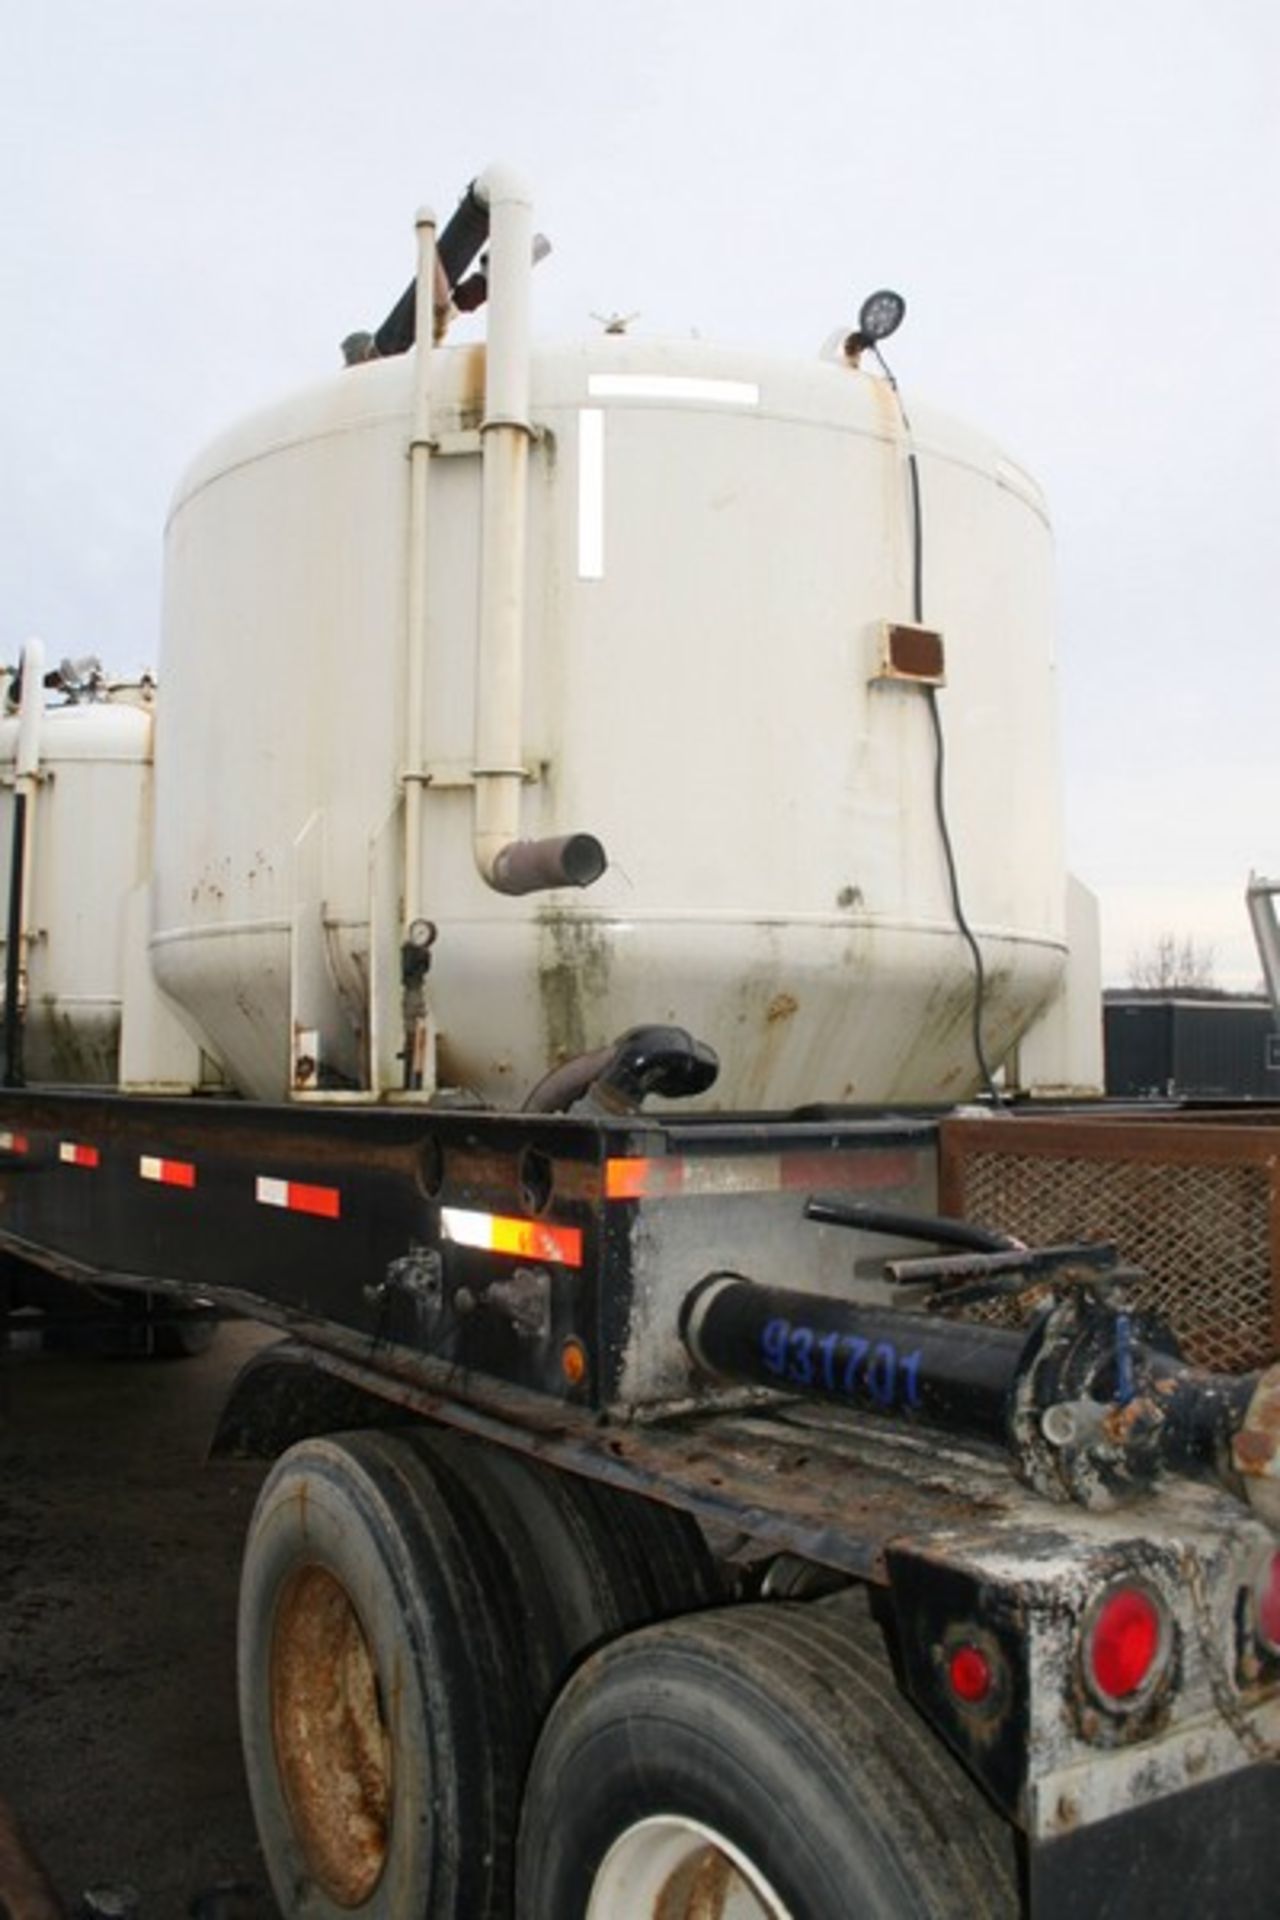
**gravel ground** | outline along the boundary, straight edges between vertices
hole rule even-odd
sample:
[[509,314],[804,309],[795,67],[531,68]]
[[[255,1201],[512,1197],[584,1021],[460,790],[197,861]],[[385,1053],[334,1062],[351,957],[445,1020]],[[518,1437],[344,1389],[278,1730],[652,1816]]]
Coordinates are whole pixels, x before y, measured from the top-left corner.
[[[235,1706],[234,1625],[239,1551],[264,1468],[258,1463],[205,1463],[205,1451],[231,1377],[266,1334],[256,1327],[231,1323],[202,1358],[181,1361],[91,1359],[33,1351],[0,1353],[0,1790],[15,1806],[72,1912],[87,1886],[131,1884],[139,1893],[138,1920],[183,1920],[217,1883],[242,1882],[260,1890],[237,1904],[234,1920],[268,1920],[272,1914],[242,1773]],[[221,1901],[196,1906],[216,1920]]]

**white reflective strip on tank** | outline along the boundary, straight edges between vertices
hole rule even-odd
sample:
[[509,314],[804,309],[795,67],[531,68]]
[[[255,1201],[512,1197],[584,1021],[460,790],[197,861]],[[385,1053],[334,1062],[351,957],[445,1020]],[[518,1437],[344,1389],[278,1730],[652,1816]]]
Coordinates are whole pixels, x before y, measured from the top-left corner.
[[284,1208],[288,1208],[288,1182],[259,1176],[256,1182],[256,1197],[259,1203]]
[[0,1150],[17,1154],[27,1154],[29,1150],[29,1142],[26,1136],[8,1132],[0,1132]]
[[604,414],[599,408],[582,408],[578,414],[578,577],[582,579],[602,579],[604,574]]
[[588,390],[591,397],[690,401],[732,406],[754,407],[759,404],[760,394],[759,386],[753,382],[685,376],[647,374],[591,374],[588,380]]

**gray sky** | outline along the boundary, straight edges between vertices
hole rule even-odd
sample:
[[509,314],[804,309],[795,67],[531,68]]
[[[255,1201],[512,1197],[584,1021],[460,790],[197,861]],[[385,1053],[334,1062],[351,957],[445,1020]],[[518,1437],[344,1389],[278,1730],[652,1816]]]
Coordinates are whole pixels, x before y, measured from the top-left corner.
[[1280,242],[1280,11],[1271,0],[908,0],[750,8],[717,0],[652,0],[624,9],[599,0],[473,0],[454,9],[396,0],[165,0],[9,0],[0,73],[4,247],[0,262],[0,659],[37,630],[57,656],[92,651],[120,670],[156,659],[162,519],[177,475],[202,442],[250,406],[334,368],[342,334],[380,319],[411,273],[413,208],[426,199],[445,216],[474,172],[501,157],[529,176],[556,253],[538,273],[537,326],[546,335],[582,332],[592,312],[640,310],[639,329],[688,330],[807,356],[874,285],[900,287],[911,310],[891,356],[904,387],[985,426],[1036,474],[1050,497],[1058,542],[1069,854],[1102,898],[1107,978],[1124,981],[1131,952],[1166,926],[1214,945],[1221,982],[1249,986],[1259,977],[1240,897],[1249,866],[1280,873]]

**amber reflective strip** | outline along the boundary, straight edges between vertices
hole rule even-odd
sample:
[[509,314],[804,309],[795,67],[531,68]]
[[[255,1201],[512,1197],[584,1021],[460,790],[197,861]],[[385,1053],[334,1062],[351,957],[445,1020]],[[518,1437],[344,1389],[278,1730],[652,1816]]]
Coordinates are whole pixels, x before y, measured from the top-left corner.
[[646,1158],[613,1158],[605,1162],[605,1197],[611,1200],[625,1200],[647,1197],[663,1189],[657,1183],[659,1172],[667,1165],[663,1161]]
[[540,1221],[493,1215],[469,1210],[445,1207],[441,1209],[441,1230],[455,1244],[504,1255],[575,1267],[583,1265],[582,1231],[576,1227],[558,1226]]
[[909,1150],[860,1150],[821,1153],[721,1155],[696,1158],[618,1158],[605,1161],[605,1199],[621,1200],[764,1193],[801,1190],[858,1191],[910,1184],[917,1170],[916,1156]]

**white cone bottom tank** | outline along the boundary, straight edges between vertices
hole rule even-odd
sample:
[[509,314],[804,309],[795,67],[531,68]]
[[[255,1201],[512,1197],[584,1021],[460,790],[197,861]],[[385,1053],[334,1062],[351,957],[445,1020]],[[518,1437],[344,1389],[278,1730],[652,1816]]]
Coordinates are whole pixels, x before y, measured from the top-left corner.
[[[788,364],[706,346],[607,337],[534,354],[525,639],[523,835],[593,832],[610,853],[608,873],[587,891],[499,897],[477,873],[471,841],[484,348],[436,350],[422,728],[426,779],[420,900],[439,930],[429,983],[443,1081],[515,1105],[548,1067],[646,1020],[684,1024],[721,1054],[721,1078],[703,1105],[776,1108],[817,1101],[959,1098],[975,1087],[971,963],[955,924],[934,806],[934,745],[923,688],[874,679],[880,623],[911,618],[911,521],[902,426],[884,383],[832,363]],[[210,448],[181,485],[168,533],[164,719],[158,751],[153,967],[245,1093],[279,1098],[289,1086],[290,931],[300,890],[298,842],[322,847],[324,929],[344,1027],[319,1042],[357,1080],[366,1039],[372,849],[397,836],[405,725],[410,358],[356,368],[248,421]],[[1064,892],[1051,635],[1051,541],[1036,487],[982,437],[912,403],[923,491],[925,618],[946,636],[947,803],[966,904],[987,961],[986,1051],[998,1061],[1053,991],[1062,969]]]
[[[110,1085],[117,1079],[125,955],[125,918],[128,895],[145,881],[148,868],[152,718],[148,694],[133,689],[120,695],[50,706],[40,715],[27,878],[28,989],[23,1048],[26,1077],[33,1082],[79,1085]],[[0,720],[0,946],[3,951],[12,868],[14,771],[20,723],[14,715]],[[0,1001],[5,976],[0,962]]]

